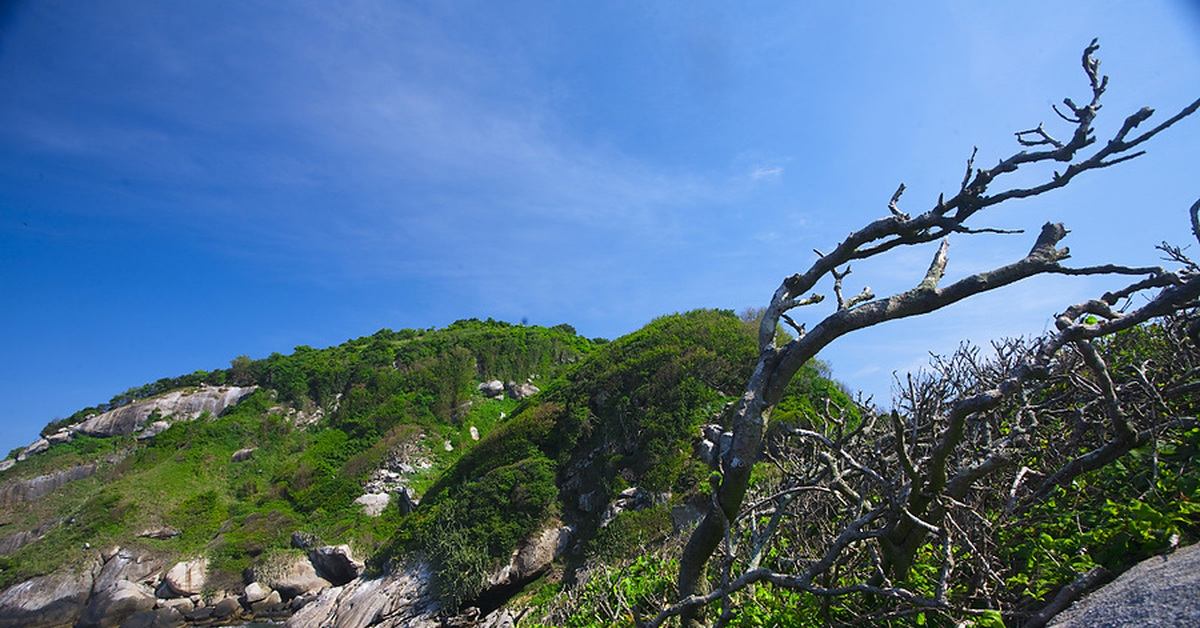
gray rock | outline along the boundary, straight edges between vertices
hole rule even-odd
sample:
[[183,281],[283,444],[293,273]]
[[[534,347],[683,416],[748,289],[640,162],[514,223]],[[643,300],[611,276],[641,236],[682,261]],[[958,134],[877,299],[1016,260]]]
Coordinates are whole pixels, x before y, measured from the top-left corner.
[[485,397],[494,398],[502,397],[504,393],[505,387],[501,381],[497,380],[491,380],[479,384],[477,388]]
[[336,626],[340,628],[433,628],[442,626],[437,617],[440,607],[429,585],[433,576],[431,567],[425,563],[412,563],[380,578],[357,579],[344,586],[327,589],[314,601],[298,610],[284,625],[291,628],[307,628],[311,626]]
[[246,448],[241,449],[233,453],[231,457],[231,462],[235,463],[249,460],[257,449],[257,447]]
[[144,401],[117,408],[88,419],[73,427],[87,436],[104,437],[133,434],[156,412],[162,416],[172,416],[178,420],[192,420],[206,411],[218,416],[223,410],[236,404],[256,389],[256,387],[224,387],[204,386],[197,391],[189,390],[178,390]]
[[362,572],[365,566],[362,562],[355,559],[352,555],[349,546],[345,545],[317,547],[309,551],[308,555],[318,575],[336,586],[341,586],[358,577]]
[[97,467],[93,464],[86,464],[73,467],[52,473],[23,480],[16,480],[0,485],[0,507],[11,506],[26,501],[37,499],[71,482],[86,478],[95,474]]
[[304,555],[281,554],[272,557],[254,570],[255,580],[261,584],[279,592],[284,600],[289,600],[308,593],[322,590],[331,586],[330,582],[318,575],[311,561]]
[[144,556],[128,549],[117,548],[107,558],[94,580],[93,587],[93,592],[98,593],[123,581],[151,586],[156,582],[164,565],[162,561],[149,556]]
[[42,453],[49,449],[50,445],[50,442],[44,438],[42,438],[35,441],[18,454],[17,461],[22,461],[26,459],[30,456]]
[[137,612],[130,616],[121,624],[121,628],[175,628],[186,625],[185,617],[180,611],[170,607],[164,607],[153,610]]
[[1138,564],[1109,584],[1094,591],[1051,620],[1050,626],[1057,628],[1114,628],[1132,626],[1155,628],[1193,628],[1200,625],[1200,543],[1180,549],[1173,553],[1148,559]]
[[143,426],[143,427],[136,437],[137,440],[148,440],[169,429],[170,423],[163,420],[157,420]]
[[224,598],[218,602],[213,607],[212,617],[223,619],[234,617],[240,614],[241,606],[237,599],[233,598]]
[[390,496],[386,493],[367,493],[357,498],[354,503],[362,505],[364,514],[371,517],[376,517],[381,515],[390,502]]
[[59,524],[63,520],[60,518],[42,524],[33,530],[19,531],[9,535],[0,540],[0,555],[5,555],[10,554],[31,543],[39,539],[51,529]]
[[81,615],[92,586],[91,574],[74,574],[66,572],[56,572],[49,575],[35,578],[13,586],[0,594],[0,628],[55,628],[74,624]]
[[245,599],[247,603],[252,604],[266,599],[269,594],[274,592],[269,587],[265,587],[261,584],[257,582],[253,582],[245,587],[244,592]]
[[509,382],[506,387],[510,397],[519,400],[527,398],[540,392],[540,389],[532,384],[528,383],[517,384],[513,382]]
[[70,442],[73,438],[73,432],[65,428],[64,428],[46,437],[46,441],[52,446],[58,444]]
[[290,538],[291,546],[297,549],[306,549],[317,546],[321,543],[319,538],[314,534],[297,530],[293,532]]
[[206,581],[209,561],[205,558],[198,558],[189,561],[179,562],[168,571],[164,577],[163,583],[177,596],[188,596],[200,594]]
[[92,594],[75,628],[117,628],[130,616],[137,612],[153,610],[155,606],[155,597],[149,587],[124,580],[119,580]]
[[515,550],[509,562],[488,578],[488,585],[493,587],[531,581],[549,569],[554,559],[562,555],[568,544],[574,530],[568,526],[548,528],[529,537]]
[[0,462],[0,472],[6,471],[10,469],[15,466],[17,461],[11,458],[7,458]]

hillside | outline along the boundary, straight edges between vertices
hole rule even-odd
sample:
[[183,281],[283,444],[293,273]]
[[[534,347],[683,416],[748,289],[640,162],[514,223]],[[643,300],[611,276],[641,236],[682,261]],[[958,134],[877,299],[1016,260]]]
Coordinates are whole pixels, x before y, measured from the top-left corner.
[[[569,325],[545,328],[471,319],[433,330],[386,330],[324,350],[300,346],[290,355],[234,359],[229,369],[158,380],[47,426],[40,441],[6,459],[0,474],[0,590],[0,626],[116,625],[124,618],[164,625],[291,617],[292,625],[461,625],[518,620],[553,625],[586,626],[628,622],[630,607],[671,602],[678,544],[712,499],[710,475],[716,475],[730,408],[756,361],[756,328],[729,312],[704,310],[658,318],[640,330],[610,342],[579,337]],[[1066,559],[1082,567],[1079,550],[1114,568],[1196,535],[1196,429],[1160,443],[1154,476],[1145,475],[1146,450],[1130,461],[1123,479],[1110,472],[1086,486],[1109,485],[1110,493],[1084,492],[1071,513],[1159,516],[1146,530],[1101,517],[1094,532],[1070,545],[1053,510],[1035,510],[1028,529],[996,530],[1007,562],[1025,564],[1005,585],[1036,602],[1070,580],[1073,572],[1046,562]],[[825,432],[861,433],[870,409],[856,405],[817,363],[799,372],[773,414],[768,458],[776,462],[755,476],[756,495],[777,493],[787,480],[788,432],[798,426]],[[830,605],[807,596],[763,587],[742,603],[737,625],[842,621],[870,611],[857,603]],[[801,550],[815,520],[780,533],[779,547],[762,560],[786,561],[789,543]],[[1152,331],[1112,350],[1149,356],[1172,345]],[[1149,479],[1166,498],[1127,497]],[[913,578],[927,577],[919,556]]]

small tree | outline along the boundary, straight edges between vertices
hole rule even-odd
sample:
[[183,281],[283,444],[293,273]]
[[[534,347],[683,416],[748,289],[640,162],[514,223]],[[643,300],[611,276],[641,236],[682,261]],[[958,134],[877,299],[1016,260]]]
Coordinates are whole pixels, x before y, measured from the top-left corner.
[[[1082,471],[1106,464],[1141,440],[1142,434],[1125,420],[1105,365],[1089,342],[1193,305],[1200,292],[1200,278],[1193,268],[1171,274],[1158,267],[1066,266],[1069,250],[1057,247],[1068,233],[1062,224],[1045,223],[1026,257],[943,287],[949,235],[1000,231],[968,224],[977,213],[1008,201],[1040,195],[1067,185],[1081,174],[1115,165],[1143,154],[1140,145],[1200,108],[1200,99],[1146,132],[1134,132],[1154,114],[1148,107],[1133,113],[1107,142],[1097,145],[1092,126],[1109,79],[1099,74],[1095,40],[1083,52],[1082,64],[1090,85],[1091,100],[1081,105],[1064,98],[1065,110],[1054,110],[1073,127],[1067,140],[1059,140],[1041,125],[1015,134],[1022,149],[989,168],[976,168],[973,151],[959,189],[916,217],[900,210],[903,183],[888,202],[889,215],[855,231],[828,253],[817,251],[818,259],[807,271],[785,278],[760,320],[758,363],[736,407],[732,423],[732,444],[721,457],[719,478],[715,477],[712,505],[682,551],[678,581],[679,603],[646,622],[655,626],[678,614],[689,624],[700,608],[756,581],[827,595],[866,593],[929,607],[945,607],[944,589],[928,599],[890,582],[907,577],[915,553],[931,534],[949,538],[946,527],[937,525],[957,496],[994,470],[1011,462],[999,452],[968,463],[960,453],[968,423],[1020,391],[1026,382],[1045,376],[1049,364],[1065,346],[1077,349],[1094,376],[1108,413],[1112,438],[1087,454],[1063,463],[1059,475],[1046,480],[1046,490]],[[935,440],[920,444],[901,440],[906,431],[897,413],[887,420],[895,427],[892,454],[903,475],[892,484],[870,465],[856,459],[847,437],[809,431],[800,435],[819,444],[824,453],[809,452],[826,463],[825,477],[841,478],[824,488],[855,502],[860,514],[831,538],[824,556],[795,573],[781,574],[759,567],[760,552],[752,555],[740,576],[726,569],[723,587],[711,592],[702,592],[708,561],[724,540],[728,551],[734,525],[747,514],[745,501],[752,471],[763,453],[769,413],[801,366],[842,335],[888,321],[932,312],[967,298],[1041,274],[1086,275],[1125,275],[1135,278],[1127,288],[1070,308],[1058,318],[1059,330],[998,379],[942,405]],[[938,240],[942,241],[923,278],[912,289],[879,299],[867,288],[848,298],[842,289],[851,262]],[[875,572],[863,582],[832,590],[819,581],[849,548],[870,542],[866,555]],[[831,277],[837,310],[808,330],[788,315],[792,309],[823,302],[823,294],[807,294],[826,276]],[[1063,163],[1036,185],[1003,187],[1008,174]],[[888,487],[877,501],[868,498],[844,481],[847,473]],[[1123,314],[1113,309],[1118,302],[1148,290],[1152,295],[1144,306]],[[797,336],[778,344],[777,328],[786,323]],[[1198,223],[1199,203],[1192,208],[1193,227]],[[924,447],[918,459],[911,459],[915,447]],[[866,435],[870,419],[856,433]],[[924,421],[918,412],[905,420]],[[760,541],[770,539],[770,527]]]

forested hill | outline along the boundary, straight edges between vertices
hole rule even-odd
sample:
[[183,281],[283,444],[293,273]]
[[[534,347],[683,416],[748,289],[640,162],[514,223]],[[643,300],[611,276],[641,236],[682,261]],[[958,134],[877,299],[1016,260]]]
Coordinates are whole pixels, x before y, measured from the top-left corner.
[[[442,329],[382,331],[326,349],[304,347],[258,360],[238,356],[227,369],[160,379],[46,426],[41,440],[11,455],[0,475],[0,587],[54,574],[93,572],[113,547],[159,569],[140,578],[161,601],[189,598],[197,609],[216,599],[241,596],[250,582],[283,592],[273,612],[292,612],[309,590],[278,575],[314,547],[348,547],[359,569],[373,574],[417,554],[430,561],[441,607],[455,609],[478,603],[498,605],[549,566],[497,580],[493,574],[530,535],[549,526],[569,531],[570,546],[554,553],[570,571],[593,556],[621,557],[649,538],[664,539],[698,513],[721,428],[704,440],[700,426],[720,423],[723,410],[741,390],[756,354],[752,325],[725,311],[698,311],[656,319],[643,329],[612,342],[581,337],[568,324],[549,328],[466,319]],[[166,583],[170,567],[203,558],[203,584],[192,593]],[[846,396],[812,369],[796,382],[817,397]]]

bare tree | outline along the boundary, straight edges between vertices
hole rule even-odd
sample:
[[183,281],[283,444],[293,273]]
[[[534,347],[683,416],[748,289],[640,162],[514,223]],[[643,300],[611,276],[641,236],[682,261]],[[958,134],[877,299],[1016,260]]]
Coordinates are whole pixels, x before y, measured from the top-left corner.
[[[889,596],[927,607],[945,604],[940,594],[928,599],[888,584],[890,578],[908,573],[914,551],[931,533],[948,538],[948,530],[929,522],[952,507],[955,496],[1006,460],[1002,448],[964,468],[954,458],[970,419],[993,408],[1041,373],[1064,346],[1076,347],[1096,375],[1108,408],[1115,444],[1063,466],[1063,477],[1046,479],[1051,484],[1098,465],[1142,436],[1124,418],[1087,341],[1177,310],[1200,295],[1200,281],[1193,272],[1169,273],[1158,267],[1066,266],[1069,250],[1058,246],[1068,232],[1061,224],[1045,223],[1028,254],[1012,263],[943,286],[949,235],[1000,231],[968,225],[978,212],[1014,199],[1036,196],[1064,186],[1081,174],[1115,165],[1143,154],[1140,145],[1200,108],[1198,99],[1167,120],[1139,134],[1134,132],[1154,114],[1148,107],[1131,114],[1109,140],[1098,145],[1092,126],[1109,80],[1100,74],[1095,40],[1085,50],[1081,61],[1092,92],[1086,105],[1064,98],[1065,110],[1054,110],[1072,126],[1069,139],[1059,140],[1041,125],[1015,134],[1022,149],[989,168],[976,168],[973,152],[957,192],[915,217],[901,211],[902,183],[888,203],[889,214],[852,233],[828,253],[815,251],[819,259],[806,271],[784,278],[763,315],[759,332],[760,356],[732,418],[732,445],[723,453],[712,505],[683,550],[678,581],[681,602],[648,622],[654,626],[677,614],[690,624],[699,608],[749,584],[760,581],[827,594],[857,592]],[[878,502],[860,501],[861,514],[834,538],[824,557],[797,573],[783,574],[757,567],[757,562],[717,591],[702,593],[707,563],[743,514],[752,469],[760,462],[769,413],[801,366],[841,335],[888,321],[928,313],[975,295],[1042,274],[1085,275],[1124,275],[1138,278],[1122,291],[1070,308],[1059,320],[1060,331],[995,385],[959,399],[938,414],[944,419],[939,440],[916,461],[909,445],[897,440],[894,447],[908,484],[888,489],[899,492]],[[879,299],[867,288],[849,298],[842,290],[851,262],[942,239],[924,277],[911,289]],[[816,582],[848,547],[867,539],[878,539],[878,572],[871,580],[831,592]],[[825,474],[844,480],[848,473],[886,486],[886,479],[830,435],[814,433],[800,435],[822,445]],[[825,297],[809,291],[828,275],[832,280],[837,309],[810,329],[793,321],[788,311],[821,302]],[[1007,175],[1060,163],[1037,185],[1003,187]],[[1147,304],[1123,316],[1112,309],[1117,301],[1146,290],[1157,291]],[[845,481],[823,487],[850,500],[863,496]],[[781,346],[775,343],[780,323],[789,325],[797,336]],[[913,401],[934,394],[916,391]],[[887,513],[904,517],[887,521]]]

